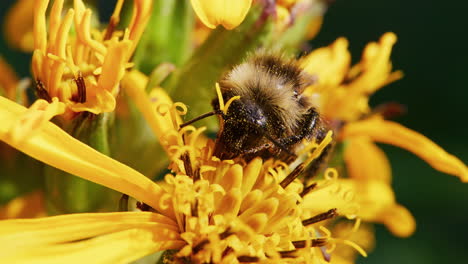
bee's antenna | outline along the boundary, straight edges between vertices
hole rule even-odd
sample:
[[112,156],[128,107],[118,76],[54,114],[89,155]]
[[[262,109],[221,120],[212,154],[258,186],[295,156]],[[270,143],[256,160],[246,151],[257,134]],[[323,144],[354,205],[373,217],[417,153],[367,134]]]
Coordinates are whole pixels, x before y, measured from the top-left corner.
[[180,129],[191,124],[195,122],[211,116],[216,115],[222,114],[224,113],[220,110],[215,110],[201,115],[195,118],[180,125],[179,124],[179,129]]

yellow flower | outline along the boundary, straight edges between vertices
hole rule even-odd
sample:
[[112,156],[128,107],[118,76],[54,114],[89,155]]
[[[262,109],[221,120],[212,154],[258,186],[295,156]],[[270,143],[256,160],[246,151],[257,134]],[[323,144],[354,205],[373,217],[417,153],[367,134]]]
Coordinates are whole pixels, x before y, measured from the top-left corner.
[[[468,169],[462,162],[455,157],[447,153],[427,138],[420,134],[393,122],[383,120],[379,113],[373,114],[368,104],[369,96],[381,87],[402,77],[402,73],[398,71],[392,73],[392,68],[389,58],[392,47],[396,41],[396,36],[392,33],[385,33],[378,43],[370,43],[364,51],[361,62],[350,68],[350,55],[347,49],[347,40],[341,37],[330,46],[318,49],[309,54],[302,62],[305,70],[318,77],[318,82],[314,85],[310,86],[306,92],[311,96],[325,118],[333,122],[339,121],[344,122],[344,126],[338,133],[341,140],[350,142],[351,147],[346,150],[352,153],[354,148],[359,153],[373,153],[366,155],[348,155],[348,160],[351,176],[362,178],[370,178],[377,177],[389,181],[389,167],[384,155],[373,145],[372,141],[396,145],[411,151],[440,171],[455,175],[464,181],[468,181]],[[378,168],[363,168],[364,164],[378,164]],[[363,160],[363,158],[372,159],[372,163]],[[371,173],[374,171],[381,171],[381,173]]]
[[[313,263],[328,258],[336,244],[346,244],[365,254],[359,246],[347,239],[332,236],[326,221],[339,215],[354,218],[359,209],[350,191],[339,184],[336,171],[332,169],[327,170],[323,179],[305,187],[297,178],[297,170],[290,171],[288,167],[272,160],[264,162],[258,158],[247,164],[241,160],[220,160],[212,156],[214,142],[200,136],[204,129],[187,126],[179,131],[180,115],[186,113],[186,107],[179,103],[172,104],[166,94],[158,88],[147,97],[140,96],[146,84],[138,72],[132,72],[134,87],[128,89],[148,116],[155,129],[164,132],[156,134],[171,159],[170,168],[173,173],[166,175],[165,183],[157,184],[134,170],[98,152],[70,136],[51,122],[44,121],[49,118],[48,109],[57,106],[39,99],[30,110],[0,96],[0,118],[5,122],[0,128],[0,139],[14,147],[50,165],[132,196],[141,202],[139,206],[144,212],[101,213],[75,214],[28,220],[8,220],[0,222],[0,242],[4,247],[0,255],[2,263],[45,262],[49,263],[80,262],[87,260],[97,263],[126,263],[157,251],[172,249],[178,250],[173,256],[176,260],[194,263],[228,263],[251,262],[274,263]],[[332,138],[330,132],[321,144],[316,144],[310,160],[319,155]],[[227,112],[230,102],[219,104]],[[14,131],[22,131],[23,135],[19,138]]]
[[395,198],[390,186],[391,182],[391,168],[383,151],[378,148],[374,142],[386,143],[400,147],[410,151],[417,155],[439,171],[458,176],[464,182],[468,181],[468,169],[464,163],[454,156],[449,154],[429,139],[420,134],[394,122],[384,120],[381,114],[377,112],[373,113],[368,104],[370,95],[387,84],[401,78],[403,74],[399,71],[392,72],[392,66],[389,60],[392,47],[396,41],[396,36],[392,33],[385,33],[379,41],[368,44],[359,63],[350,67],[351,57],[347,49],[348,43],[343,37],[335,41],[332,45],[318,49],[312,52],[302,60],[302,65],[307,72],[316,76],[318,81],[304,92],[309,95],[324,117],[335,127],[338,141],[345,143],[344,158],[349,176],[352,180],[346,184],[357,194],[357,200],[361,207],[360,216],[364,220],[383,223],[397,236],[409,236],[415,229],[415,222],[410,212],[405,208],[395,202]]
[[238,26],[243,21],[249,10],[253,0],[228,1],[230,0],[216,0],[212,1],[208,0],[191,0],[192,6],[195,12],[199,18],[206,26],[210,28],[214,28],[219,25],[223,26],[227,29],[232,29]]
[[134,0],[134,10],[130,26],[123,32],[114,31],[119,19],[119,14],[123,1],[118,1],[109,25],[105,31],[101,32],[96,29],[91,28],[91,10],[86,8],[81,0],[74,0],[74,8],[69,9],[62,19],[63,0],[56,0],[51,8],[48,27],[46,31],[46,12],[49,0],[40,0],[35,2],[34,13],[34,49],[32,67],[36,82],[37,93],[39,97],[48,101],[55,97],[66,105],[66,118],[73,118],[76,112],[87,111],[96,114],[113,111],[115,107],[115,97],[119,90],[119,83],[123,76],[126,68],[130,66],[128,62],[142,34],[151,14],[152,0]]

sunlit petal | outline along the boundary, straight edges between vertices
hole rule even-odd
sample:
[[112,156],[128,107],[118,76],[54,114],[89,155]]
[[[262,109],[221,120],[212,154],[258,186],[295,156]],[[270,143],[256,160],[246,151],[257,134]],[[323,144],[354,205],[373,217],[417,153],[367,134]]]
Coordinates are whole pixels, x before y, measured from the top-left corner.
[[[154,228],[158,227],[172,232],[168,234],[168,238],[176,238],[172,235],[177,232],[177,227],[174,221],[165,216],[148,212],[119,212],[117,213],[94,213],[72,214],[34,219],[16,219],[0,221],[0,241],[2,241],[2,245],[14,247],[18,245],[25,246],[29,246],[67,242],[89,238],[105,234],[138,227],[149,228]],[[6,242],[11,239],[10,243]],[[165,235],[161,232],[161,236]]]
[[0,139],[17,149],[45,163],[75,175],[127,194],[146,203],[151,205],[155,208],[161,209],[158,197],[162,196],[162,191],[159,186],[141,174],[127,166],[102,154],[72,137],[55,125],[49,122],[43,124],[41,128],[19,141],[14,139],[10,132],[10,128],[28,112],[27,109],[7,99],[0,97],[0,117],[3,123],[0,127]]
[[39,219],[17,220],[9,220],[0,222],[1,241],[3,249],[0,255],[2,263],[56,263],[79,263],[86,260],[92,263],[126,263],[157,251],[181,247],[185,243],[179,239],[176,226],[167,218],[153,213],[143,212],[139,213],[133,212],[123,212],[121,213],[74,214]]
[[377,118],[373,118],[367,120],[351,123],[344,127],[342,136],[345,138],[347,137],[360,136],[367,136],[375,141],[394,145],[412,152],[425,161],[434,168],[440,171],[457,176],[464,182],[468,182],[468,169],[465,164],[456,157],[448,153],[425,136],[407,128],[397,123]]

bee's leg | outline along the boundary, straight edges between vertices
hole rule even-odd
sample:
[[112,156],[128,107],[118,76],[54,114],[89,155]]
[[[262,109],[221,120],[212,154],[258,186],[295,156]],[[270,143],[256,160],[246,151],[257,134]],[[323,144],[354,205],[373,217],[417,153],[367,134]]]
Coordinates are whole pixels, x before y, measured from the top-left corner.
[[267,143],[253,148],[241,150],[241,153],[239,154],[246,156],[244,155],[249,155],[258,153],[272,147],[272,145]]

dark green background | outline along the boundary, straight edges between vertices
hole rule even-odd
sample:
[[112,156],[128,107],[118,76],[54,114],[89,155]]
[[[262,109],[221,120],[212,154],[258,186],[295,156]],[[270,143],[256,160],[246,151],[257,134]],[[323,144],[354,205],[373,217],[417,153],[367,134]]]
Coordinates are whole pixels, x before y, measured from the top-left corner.
[[[372,98],[372,105],[388,101],[398,101],[408,107],[408,113],[397,121],[415,130],[421,132],[464,161],[468,163],[468,134],[466,101],[468,97],[468,45],[467,41],[468,27],[468,1],[453,1],[449,3],[433,0],[390,0],[383,1],[369,0],[337,0],[330,8],[325,18],[324,26],[312,45],[316,47],[327,45],[342,35],[349,39],[354,61],[358,60],[366,43],[377,40],[384,32],[391,31],[395,32],[399,39],[392,56],[395,69],[402,69],[405,74],[404,79],[385,87]],[[411,238],[405,239],[394,238],[383,226],[377,226],[377,249],[366,259],[360,259],[358,263],[419,263],[423,264],[440,263],[468,263],[468,184],[462,184],[457,178],[437,172],[413,155],[403,150],[389,146],[383,146],[392,161],[393,176],[393,185],[398,201],[411,210],[417,221],[417,231]],[[21,76],[29,75],[28,55],[8,50],[1,38],[0,52],[10,63],[14,63]],[[5,10],[12,1],[0,1],[0,22],[4,16]]]
[[[394,68],[403,70],[406,75],[403,79],[386,87],[373,96],[371,101],[373,105],[388,101],[398,101],[408,107],[408,113],[397,120],[404,125],[426,135],[451,153],[468,163],[468,110],[467,106],[468,92],[468,21],[467,17],[468,1],[455,1],[389,0],[385,1],[367,0],[337,0],[327,12],[322,30],[312,44],[316,46],[324,46],[340,36],[348,37],[354,61],[358,60],[366,43],[377,40],[384,32],[393,31],[398,35],[398,41],[394,49],[392,57]],[[412,237],[405,239],[394,238],[382,225],[377,227],[377,248],[367,259],[360,259],[358,263],[419,263],[423,264],[440,263],[468,263],[468,184],[462,184],[457,178],[437,172],[412,154],[394,147],[383,146],[392,163],[393,175],[393,185],[398,201],[411,210],[417,220],[417,231]]]

